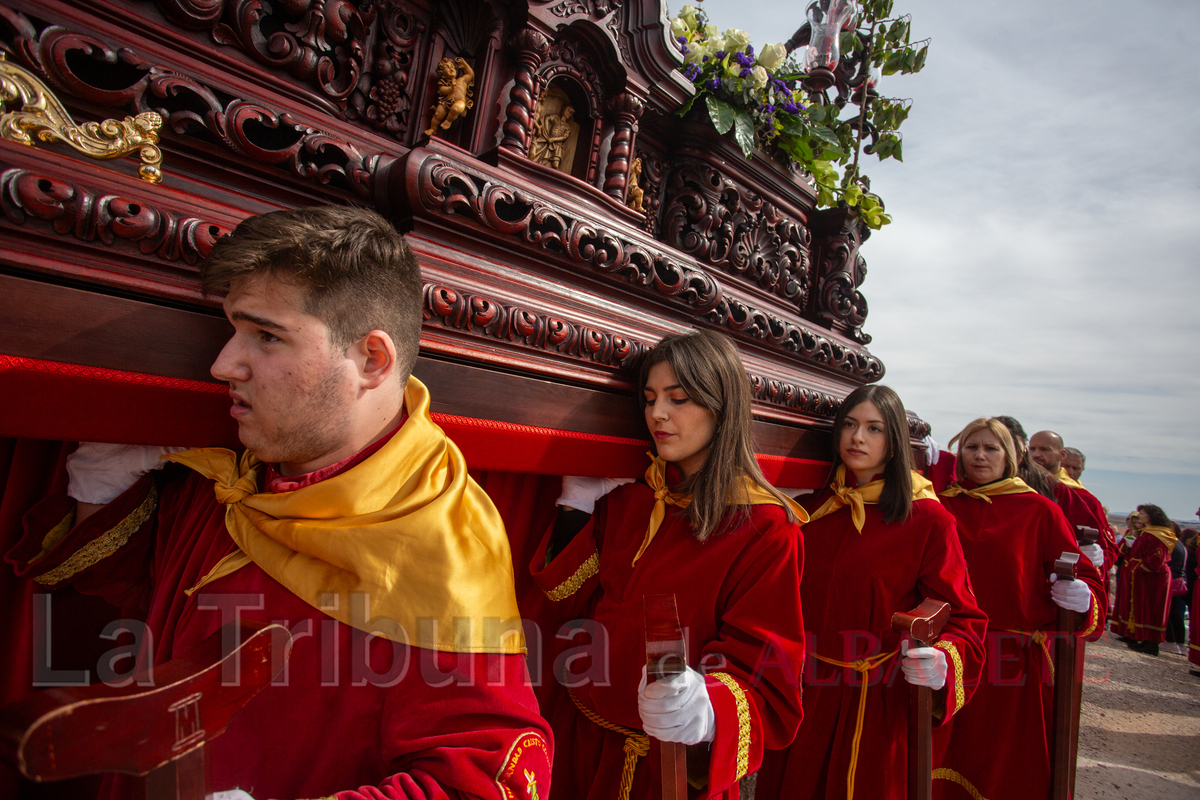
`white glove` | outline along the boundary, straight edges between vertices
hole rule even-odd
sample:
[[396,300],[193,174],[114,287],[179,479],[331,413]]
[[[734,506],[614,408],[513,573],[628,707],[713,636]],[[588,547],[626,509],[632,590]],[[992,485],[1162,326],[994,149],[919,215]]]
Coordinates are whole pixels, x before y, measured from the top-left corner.
[[911,684],[929,687],[934,690],[939,690],[945,685],[947,670],[947,658],[944,650],[934,647],[925,647],[909,648],[907,640],[903,640],[901,647],[903,657],[901,663],[905,679]]
[[1104,563],[1104,552],[1102,547],[1098,544],[1091,544],[1089,545],[1080,545],[1080,550],[1085,557],[1095,566],[1097,570],[1102,570]]
[[1065,609],[1082,613],[1087,612],[1090,607],[1092,595],[1089,587],[1082,580],[1067,580],[1059,581],[1057,574],[1052,574],[1050,578],[1051,586],[1051,599],[1059,606]]
[[69,478],[68,496],[85,503],[105,505],[115,499],[135,483],[142,475],[167,465],[159,456],[182,451],[188,448],[113,444],[82,442],[74,453],[68,456],[66,466]]
[[562,480],[562,494],[556,501],[556,505],[569,507],[589,514],[593,513],[596,501],[621,485],[631,483],[634,479],[624,478],[604,478],[573,476],[564,476]]
[[206,797],[206,800],[255,800],[250,794],[240,789],[216,792]]
[[922,443],[926,450],[928,458],[928,462],[930,466],[937,464],[940,458],[940,448],[937,442],[933,439],[932,435],[927,435],[924,439]]
[[688,745],[712,741],[715,735],[715,714],[705,686],[704,676],[689,667],[682,674],[647,685],[647,674],[644,666],[639,686],[638,707],[645,732],[652,737],[661,741],[682,743]]

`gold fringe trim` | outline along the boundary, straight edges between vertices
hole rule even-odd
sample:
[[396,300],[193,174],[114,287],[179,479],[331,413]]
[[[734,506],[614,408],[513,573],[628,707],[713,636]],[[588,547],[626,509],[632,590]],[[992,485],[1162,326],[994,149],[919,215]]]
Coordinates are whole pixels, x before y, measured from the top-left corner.
[[38,583],[47,586],[53,586],[76,575],[114,553],[127,543],[133,533],[142,527],[157,507],[157,493],[152,484],[146,499],[123,520],[107,532],[93,540],[81,548],[54,569],[33,579]]
[[1078,634],[1082,637],[1086,637],[1098,629],[1100,617],[1099,612],[1099,599],[1093,590],[1088,626]]
[[559,602],[573,595],[589,578],[598,574],[598,553],[594,552],[590,557],[583,562],[572,576],[549,592],[545,592],[548,599],[554,602]]
[[954,675],[955,705],[950,715],[957,713],[965,704],[964,669],[961,655],[951,642],[942,640],[937,642],[932,646],[945,650],[953,663],[954,669]]
[[715,672],[708,675],[718,680],[726,686],[734,697],[738,720],[738,741],[736,761],[736,780],[740,780],[747,774],[749,765],[749,753],[752,731],[749,704],[744,691],[732,676],[721,672]]
[[959,773],[948,768],[939,768],[932,771],[932,779],[936,780],[941,779],[948,780],[959,785],[975,800],[987,800],[971,782]]

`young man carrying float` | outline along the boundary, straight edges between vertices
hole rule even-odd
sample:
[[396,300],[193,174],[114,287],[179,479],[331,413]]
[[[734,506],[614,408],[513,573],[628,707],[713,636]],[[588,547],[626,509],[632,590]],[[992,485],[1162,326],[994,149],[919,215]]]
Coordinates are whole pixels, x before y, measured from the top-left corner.
[[[250,218],[215,246],[201,273],[206,293],[228,288],[224,309],[235,331],[211,368],[215,378],[228,382],[245,454],[215,448],[173,452],[161,473],[157,456],[165,449],[83,444],[68,461],[69,482],[26,514],[24,537],[9,555],[20,573],[51,587],[69,583],[147,621],[140,659],[144,668],[186,652],[236,617],[286,622],[296,641],[283,679],[259,693],[210,746],[210,790],[244,789],[256,797],[533,797],[549,790],[550,738],[528,684],[521,635],[504,633],[518,619],[509,549],[501,519],[484,492],[469,478],[461,453],[429,417],[429,392],[410,374],[419,347],[421,284],[418,266],[403,239],[380,215],[362,209],[329,207],[277,212]],[[106,785],[108,796],[127,797],[134,788],[121,777]]]

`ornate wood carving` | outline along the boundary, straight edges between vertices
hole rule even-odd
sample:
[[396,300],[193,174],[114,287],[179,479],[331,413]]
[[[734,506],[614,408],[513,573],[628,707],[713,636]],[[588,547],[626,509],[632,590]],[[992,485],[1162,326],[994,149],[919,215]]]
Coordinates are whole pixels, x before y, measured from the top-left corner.
[[821,235],[817,244],[819,255],[819,290],[817,294],[817,317],[837,327],[843,328],[852,339],[863,344],[869,343],[872,337],[861,330],[868,313],[867,301],[858,288],[866,277],[867,269],[866,262],[859,252],[860,245],[870,234],[870,230],[853,215],[842,209],[831,209],[817,214]]
[[363,121],[373,129],[401,139],[409,129],[413,102],[410,89],[414,68],[414,59],[420,41],[426,30],[425,24],[411,11],[406,3],[393,0],[383,3],[377,1],[377,24],[369,80],[360,81],[360,86],[350,96],[345,112],[348,119]]
[[[562,319],[547,313],[517,306],[508,306],[480,295],[466,293],[440,284],[425,282],[424,287],[424,317],[427,322],[479,336],[496,339],[522,347],[627,371],[630,376],[639,368],[640,360],[651,347],[646,343]],[[747,373],[755,400],[823,417],[834,417],[840,400],[832,395],[784,381]]]
[[535,74],[538,68],[549,55],[549,43],[545,36],[531,28],[524,28],[514,36],[511,45],[516,54],[517,66],[506,112],[501,147],[516,151],[523,155],[528,153],[538,92]]
[[642,355],[649,348],[641,342],[517,306],[507,306],[483,296],[469,294],[437,284],[424,283],[424,315],[426,320],[433,320],[447,327],[471,332],[553,354],[570,356],[619,369]]
[[493,177],[452,162],[441,156],[430,154],[420,162],[415,188],[417,202],[426,210],[445,216],[466,218],[488,230],[535,247],[566,262],[573,268],[580,267],[687,309],[693,315],[740,337],[804,361],[848,374],[862,381],[878,380],[883,374],[883,364],[865,351],[857,350],[758,307],[726,290],[706,271],[683,263],[668,252],[624,235],[603,219],[571,211]]
[[0,208],[8,222],[24,226],[30,216],[51,223],[56,233],[89,242],[98,240],[110,246],[122,241],[135,244],[143,254],[153,254],[161,259],[194,265],[208,254],[216,240],[230,231],[227,227],[192,217],[183,217],[155,207],[142,200],[106,194],[75,183],[43,176],[26,169],[10,168],[0,173]]
[[745,277],[768,291],[786,299],[802,310],[807,303],[811,283],[809,259],[810,232],[800,222],[788,218],[775,206],[764,201],[760,195],[740,187],[711,166],[691,159],[676,164],[668,185],[662,221],[664,239],[684,252],[731,274]]
[[624,203],[626,195],[626,187],[636,126],[637,122],[643,111],[644,105],[641,100],[629,93],[623,93],[613,98],[610,105],[614,118],[614,130],[605,173],[604,192]]
[[649,234],[657,237],[659,214],[662,202],[663,185],[665,181],[667,172],[667,162],[647,150],[637,150],[637,156],[642,165],[642,172],[643,204],[645,211],[645,218],[640,227]]
[[448,0],[435,3],[434,8],[436,30],[445,42],[447,51],[456,55],[463,55],[473,58],[478,55],[485,43],[500,26],[502,21],[497,17],[493,4],[482,2],[468,2],[468,0]]
[[32,145],[34,136],[43,141],[60,141],[91,158],[103,160],[119,158],[136,151],[142,163],[137,172],[142,179],[152,183],[161,182],[162,152],[157,145],[158,133],[163,121],[159,113],[145,112],[120,120],[111,119],[77,125],[60,101],[37,77],[18,65],[8,62],[0,52],[0,108],[18,102],[19,110],[7,110],[0,114],[0,138],[21,144]]
[[300,178],[347,189],[363,197],[371,197],[373,173],[380,162],[380,154],[364,154],[353,142],[309,124],[288,112],[281,112],[213,89],[179,73],[151,63],[129,48],[113,48],[96,38],[51,25],[38,32],[23,16],[24,30],[10,45],[27,66],[81,99],[110,108],[127,107],[139,112],[155,112],[163,117],[169,130],[227,149],[254,163],[278,167]]

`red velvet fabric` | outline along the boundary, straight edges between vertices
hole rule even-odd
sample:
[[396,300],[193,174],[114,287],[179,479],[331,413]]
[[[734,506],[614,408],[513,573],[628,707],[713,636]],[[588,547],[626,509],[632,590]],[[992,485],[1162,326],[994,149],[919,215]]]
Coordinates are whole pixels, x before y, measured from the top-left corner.
[[[739,745],[743,747],[747,774],[755,771],[766,748],[784,747],[791,741],[801,717],[799,675],[803,668],[803,626],[798,587],[803,558],[802,536],[777,505],[752,506],[747,521],[702,543],[693,536],[685,515],[670,506],[659,530],[635,566],[632,559],[642,543],[654,501],[653,492],[641,481],[617,488],[599,502],[590,521],[549,565],[544,563],[549,531],[530,563],[536,586],[523,598],[522,612],[539,624],[544,641],[539,702],[554,731],[557,751],[553,800],[610,800],[618,795],[625,755],[625,736],[598,726],[579,712],[555,674],[555,664],[566,672],[579,701],[608,722],[638,731],[642,725],[637,706],[638,686],[645,663],[644,595],[674,593],[687,639],[689,666],[707,675],[706,685],[716,718],[716,733],[709,752],[706,789],[690,793],[692,797],[736,798]],[[662,797],[658,748],[653,747],[637,764],[630,797],[636,800]],[[737,695],[711,673],[723,673],[738,684],[746,700],[747,719],[739,719]],[[585,631],[571,632],[579,620],[587,620]]]
[[1165,642],[1165,629],[1169,600],[1170,566],[1170,550],[1150,533],[1141,533],[1125,555],[1124,564],[1120,572],[1113,618],[1112,630],[1119,635],[1143,642]]
[[[900,636],[891,630],[892,614],[913,609],[925,598],[949,602],[952,614],[939,639],[957,651],[963,667],[960,674],[949,655],[946,686],[935,694],[935,704],[944,708],[942,723],[954,716],[960,691],[964,702],[978,682],[984,658],[983,639],[988,619],[976,604],[953,517],[934,499],[915,500],[908,521],[884,524],[878,504],[865,505],[866,520],[861,532],[855,529],[847,506],[803,526],[808,565],[800,585],[809,655],[804,675],[804,721],[790,749],[767,753],[758,777],[758,800],[793,798],[845,799],[863,676],[855,671],[819,662],[815,654],[846,663],[899,650]],[[868,673],[864,722],[854,777],[855,797],[877,800],[903,800],[906,795],[908,710],[910,693],[896,655]],[[802,500],[809,511],[819,508],[830,495],[828,490]]]
[[[982,680],[967,706],[950,722],[934,731],[934,769],[950,769],[990,800],[1016,800],[1049,796],[1051,785],[1051,752],[1053,733],[1053,683],[1047,651],[1028,636],[1013,631],[1057,633],[1058,607],[1051,601],[1048,571],[1062,552],[1079,553],[1073,532],[1058,506],[1037,493],[992,496],[991,503],[964,495],[942,499],[945,506],[954,516],[980,608],[988,615],[987,660]],[[1092,591],[1094,615],[1079,615],[1090,640],[1103,634],[1104,610],[1101,576],[1081,554],[1077,574]],[[952,779],[934,780],[934,797],[946,800],[969,800],[973,794]]]

